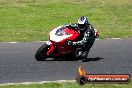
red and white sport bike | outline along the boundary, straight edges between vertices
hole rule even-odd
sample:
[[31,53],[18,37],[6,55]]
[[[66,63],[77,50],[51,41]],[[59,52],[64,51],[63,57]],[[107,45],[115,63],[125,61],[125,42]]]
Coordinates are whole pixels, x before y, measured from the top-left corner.
[[[49,34],[49,41],[48,41],[39,48],[36,53],[35,57],[37,61],[42,61],[48,58],[63,57],[71,56],[75,56],[75,54],[76,48],[72,46],[67,44],[67,41],[74,41],[78,38],[79,34],[77,30],[70,28],[69,28],[65,26],[60,26],[52,30]],[[99,36],[97,31],[95,28],[95,36],[97,37]]]

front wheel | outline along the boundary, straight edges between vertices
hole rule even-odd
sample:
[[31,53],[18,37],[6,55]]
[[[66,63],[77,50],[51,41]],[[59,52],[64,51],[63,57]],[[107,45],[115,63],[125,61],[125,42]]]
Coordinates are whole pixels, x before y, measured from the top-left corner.
[[48,55],[47,57],[47,53],[49,46],[50,45],[45,44],[41,46],[37,51],[35,55],[36,60],[39,61],[45,61],[43,60],[47,59]]

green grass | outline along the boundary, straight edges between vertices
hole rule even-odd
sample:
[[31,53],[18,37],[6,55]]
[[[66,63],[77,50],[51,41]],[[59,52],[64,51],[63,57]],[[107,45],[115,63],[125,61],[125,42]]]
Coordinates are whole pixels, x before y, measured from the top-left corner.
[[0,86],[0,88],[132,88],[132,83],[128,84],[86,84],[81,86],[74,82],[70,83],[66,82],[68,83],[52,83],[38,84],[24,85],[14,85]]
[[90,23],[97,29],[100,31],[101,38],[122,37],[132,37],[132,1],[130,0],[0,0],[0,40],[1,42],[5,41],[40,41],[47,40],[48,34],[49,31],[53,28],[65,23],[76,22],[79,17],[83,15],[89,18]]

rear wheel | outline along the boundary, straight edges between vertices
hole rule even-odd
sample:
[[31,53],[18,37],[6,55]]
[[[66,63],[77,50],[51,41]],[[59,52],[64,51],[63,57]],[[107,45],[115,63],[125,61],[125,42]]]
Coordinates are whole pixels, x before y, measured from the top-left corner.
[[45,44],[41,46],[37,51],[35,55],[36,60],[39,61],[45,61],[43,60],[47,59],[48,55],[47,57],[47,53],[49,46],[50,45]]

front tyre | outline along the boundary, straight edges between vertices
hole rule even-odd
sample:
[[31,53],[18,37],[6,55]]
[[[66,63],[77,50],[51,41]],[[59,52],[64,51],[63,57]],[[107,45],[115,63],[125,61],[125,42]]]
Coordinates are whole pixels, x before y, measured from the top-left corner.
[[47,53],[49,46],[50,45],[45,44],[41,46],[37,51],[35,55],[36,60],[39,61],[45,61],[43,60],[47,59],[48,55],[47,57]]

